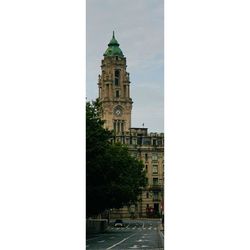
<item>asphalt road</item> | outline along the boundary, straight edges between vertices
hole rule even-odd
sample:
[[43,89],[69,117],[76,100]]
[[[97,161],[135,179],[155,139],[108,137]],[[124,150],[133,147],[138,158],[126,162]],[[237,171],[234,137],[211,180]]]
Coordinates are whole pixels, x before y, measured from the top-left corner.
[[111,222],[110,227],[109,225],[107,232],[102,234],[88,235],[86,241],[86,250],[95,250],[100,249],[107,250],[111,249],[115,250],[137,249],[160,250],[164,249],[163,246],[163,235],[159,228],[160,220],[124,220],[125,226],[121,228],[115,228]]

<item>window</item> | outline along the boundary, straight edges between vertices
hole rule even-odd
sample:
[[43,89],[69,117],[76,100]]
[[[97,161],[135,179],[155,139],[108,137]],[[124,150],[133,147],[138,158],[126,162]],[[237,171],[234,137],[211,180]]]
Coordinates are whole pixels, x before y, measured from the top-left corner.
[[153,192],[153,197],[154,201],[157,201],[158,199],[158,192]]
[[133,140],[132,144],[135,145],[137,144],[137,140],[134,136],[133,139],[131,140]]
[[126,137],[126,144],[129,144],[130,142],[130,141],[129,137]]
[[121,126],[121,132],[124,132],[124,123],[122,121]]
[[159,146],[162,146],[162,141],[163,140],[159,139],[158,138],[157,143]]
[[144,137],[143,140],[143,145],[150,145],[151,143],[151,142],[150,138]]
[[158,185],[158,178],[153,178],[153,185]]
[[115,133],[116,131],[116,121],[113,121],[113,129]]
[[148,165],[145,165],[146,173],[148,170]]
[[119,84],[120,75],[120,71],[119,70],[115,70],[115,85],[118,86]]
[[146,198],[149,198],[149,193],[147,192],[146,194]]
[[148,154],[146,152],[145,157],[145,161],[148,161]]
[[142,137],[140,135],[137,139],[137,144],[140,145],[142,144]]
[[119,98],[119,92],[120,91],[116,90],[116,98]]
[[157,174],[158,172],[158,165],[153,165],[153,174]]
[[157,154],[152,154],[152,159],[153,161],[157,161],[158,159]]
[[159,212],[159,204],[158,203],[154,203],[154,210],[155,212]]
[[117,131],[119,134],[120,130],[120,122],[121,121],[117,120]]

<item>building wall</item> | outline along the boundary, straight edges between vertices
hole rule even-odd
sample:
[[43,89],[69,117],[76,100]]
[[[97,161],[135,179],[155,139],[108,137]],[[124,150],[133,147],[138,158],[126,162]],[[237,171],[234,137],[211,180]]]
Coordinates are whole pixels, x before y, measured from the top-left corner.
[[151,217],[159,215],[162,213],[161,209],[163,201],[164,177],[164,133],[150,133],[149,135],[146,128],[131,128],[129,132],[114,136],[114,142],[120,142],[127,145],[131,155],[142,161],[144,165],[146,173],[146,176],[148,180],[148,184],[142,192],[141,197],[141,201],[133,206],[111,211],[111,218],[126,218],[135,216],[136,217]]

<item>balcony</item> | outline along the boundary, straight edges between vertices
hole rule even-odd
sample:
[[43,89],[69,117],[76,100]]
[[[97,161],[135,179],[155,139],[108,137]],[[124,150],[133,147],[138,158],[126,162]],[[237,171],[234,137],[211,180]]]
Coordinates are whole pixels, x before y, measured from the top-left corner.
[[163,185],[162,184],[158,184],[152,183],[154,184],[149,184],[148,186],[149,190],[162,190],[163,189]]
[[161,202],[161,199],[158,197],[154,197],[153,200],[153,202]]

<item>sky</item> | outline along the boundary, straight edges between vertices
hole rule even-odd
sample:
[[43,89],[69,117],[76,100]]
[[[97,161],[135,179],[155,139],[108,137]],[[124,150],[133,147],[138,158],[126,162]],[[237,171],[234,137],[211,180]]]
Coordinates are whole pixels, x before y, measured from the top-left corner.
[[164,132],[164,0],[159,0],[87,0],[86,13],[86,96],[88,101],[98,98],[98,88],[97,84],[98,76],[101,72],[100,66],[103,55],[112,36],[113,29],[115,32],[115,36],[119,43],[122,51],[127,60],[127,70],[130,74],[130,94],[133,101],[132,116],[132,127],[142,127],[142,123],[146,129],[147,127],[149,132]]

